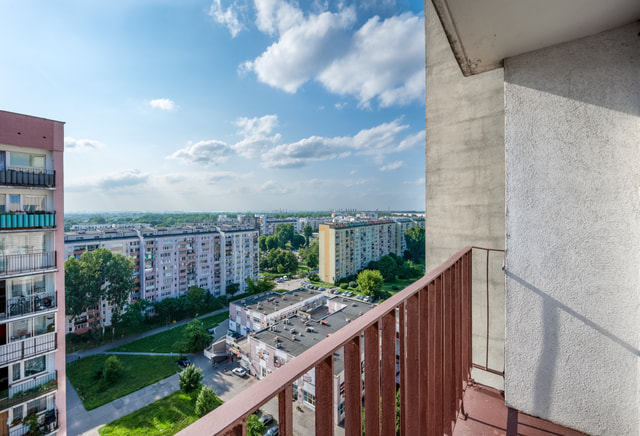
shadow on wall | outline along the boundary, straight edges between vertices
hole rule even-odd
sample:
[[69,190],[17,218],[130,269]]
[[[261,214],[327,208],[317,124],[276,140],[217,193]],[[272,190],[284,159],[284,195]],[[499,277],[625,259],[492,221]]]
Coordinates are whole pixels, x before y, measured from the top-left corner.
[[559,346],[558,334],[559,324],[559,312],[563,311],[631,353],[635,356],[640,357],[640,350],[631,345],[551,296],[506,269],[505,276],[542,298],[542,311],[545,315],[542,343],[543,347],[538,359],[535,378],[536,384],[533,400],[537,411],[541,411],[541,417],[550,412],[551,402],[551,389],[554,383],[557,361],[557,350]]
[[[640,69],[640,20],[628,25],[572,42],[563,43],[551,48],[546,48],[540,51],[533,62],[530,53],[505,60],[505,82],[537,90],[589,104],[633,115],[640,116],[640,99],[633,90],[637,88],[637,73]],[[520,72],[525,70],[527,74],[509,74],[513,70],[509,65],[519,65],[526,64],[526,68],[519,68]],[[573,69],[557,70],[556,64],[567,65],[574,65]],[[547,76],[560,74],[567,76],[548,81]]]

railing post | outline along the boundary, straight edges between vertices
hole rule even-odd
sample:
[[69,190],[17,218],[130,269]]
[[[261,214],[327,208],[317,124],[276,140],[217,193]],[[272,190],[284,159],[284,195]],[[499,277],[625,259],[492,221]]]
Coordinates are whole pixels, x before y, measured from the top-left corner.
[[396,309],[382,316],[382,326],[381,331],[382,339],[381,362],[381,434],[384,436],[396,435],[396,328]]
[[292,395],[292,385],[287,385],[278,395],[278,410],[279,434],[286,436],[292,436],[293,432],[292,407],[293,396]]
[[325,436],[332,435],[334,426],[333,413],[333,353],[326,358],[318,363],[315,367],[315,414],[316,436]]
[[364,342],[365,358],[365,377],[364,386],[366,394],[365,397],[365,431],[367,436],[379,436],[380,432],[380,352],[379,323],[376,323],[365,330]]
[[404,381],[403,385],[405,393],[403,395],[405,412],[404,415],[405,422],[404,423],[405,435],[416,435],[420,433],[420,418],[421,414],[419,409],[422,384],[421,382],[420,353],[420,301],[419,292],[408,298],[404,305],[406,309],[405,314],[405,368],[403,372],[404,377]]
[[345,434],[349,435],[353,434],[362,435],[362,412],[361,408],[362,402],[362,382],[361,365],[360,336],[356,336],[344,345],[344,353],[345,359],[344,363],[345,403]]

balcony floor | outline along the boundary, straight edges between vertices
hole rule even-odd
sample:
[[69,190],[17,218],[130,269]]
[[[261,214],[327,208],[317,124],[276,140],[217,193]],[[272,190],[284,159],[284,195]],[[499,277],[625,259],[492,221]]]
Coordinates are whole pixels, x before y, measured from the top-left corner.
[[476,384],[467,388],[464,398],[464,406],[469,418],[465,420],[459,418],[454,429],[453,436],[502,436],[585,436],[585,434],[550,422],[521,413],[514,409],[508,408],[505,404],[503,396],[495,389]]

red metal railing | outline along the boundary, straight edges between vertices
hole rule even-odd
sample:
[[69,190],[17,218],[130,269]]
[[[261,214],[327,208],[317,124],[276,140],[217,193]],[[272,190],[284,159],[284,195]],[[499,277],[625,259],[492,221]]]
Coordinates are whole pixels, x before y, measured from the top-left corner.
[[[366,435],[391,435],[396,433],[396,355],[399,344],[400,392],[400,418],[401,434],[450,435],[457,416],[462,408],[463,390],[469,380],[472,365],[471,348],[471,301],[472,249],[467,247],[419,280],[286,364],[286,370],[277,370],[179,433],[183,436],[191,435],[246,434],[247,417],[276,395],[278,400],[280,434],[290,436],[292,432],[292,384],[310,370],[315,368],[315,430],[317,435],[333,435],[334,412],[333,355],[344,346],[345,412],[345,435],[362,434],[362,394],[364,386],[365,425]],[[362,348],[364,348],[364,383],[361,372]]]

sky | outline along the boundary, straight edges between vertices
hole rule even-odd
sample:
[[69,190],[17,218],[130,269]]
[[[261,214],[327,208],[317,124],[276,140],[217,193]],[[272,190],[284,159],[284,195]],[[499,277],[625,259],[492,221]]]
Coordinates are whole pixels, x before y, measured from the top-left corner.
[[65,122],[65,212],[146,211],[242,211],[355,209],[364,210],[424,210],[424,8],[421,0],[296,1],[278,0],[0,0],[0,109]]

